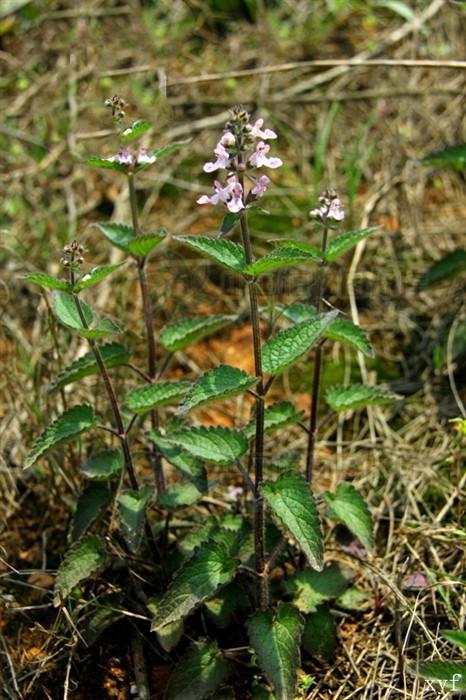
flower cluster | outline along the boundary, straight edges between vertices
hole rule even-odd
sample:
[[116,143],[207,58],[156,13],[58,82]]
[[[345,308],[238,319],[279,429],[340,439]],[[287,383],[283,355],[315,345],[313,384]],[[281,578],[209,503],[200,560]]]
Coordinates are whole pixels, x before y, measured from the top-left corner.
[[[263,128],[264,122],[262,118],[257,119],[252,125],[249,121],[249,114],[241,107],[237,107],[232,112],[232,118],[227,122],[224,133],[214,149],[215,160],[204,164],[203,171],[210,173],[219,170],[228,170],[227,181],[225,186],[218,180],[214,180],[214,195],[203,195],[196,201],[200,204],[217,204],[222,201],[230,212],[236,213],[245,208],[247,204],[262,196],[265,192],[270,180],[266,175],[255,177],[250,174],[250,170],[265,167],[273,169],[280,167],[282,163],[281,158],[269,156],[270,146],[266,141],[277,138],[277,134],[271,129]],[[246,192],[245,187],[245,176],[252,186]]]
[[345,214],[339,198],[336,191],[333,189],[327,189],[319,199],[320,207],[310,211],[310,216],[318,219],[325,223],[327,220],[341,221],[345,218]]
[[116,155],[106,159],[110,162],[115,162],[119,164],[127,166],[131,169],[139,165],[152,164],[157,160],[156,156],[150,156],[147,152],[146,148],[141,147],[135,154],[128,149],[124,149],[118,152]]
[[125,112],[124,110],[127,106],[127,102],[121,97],[116,94],[111,97],[105,100],[105,106],[110,107],[112,111],[112,117],[115,122],[119,123],[125,116]]
[[87,251],[84,247],[75,240],[70,243],[65,245],[63,249],[63,254],[60,260],[61,264],[65,267],[79,267],[84,261],[83,254]]

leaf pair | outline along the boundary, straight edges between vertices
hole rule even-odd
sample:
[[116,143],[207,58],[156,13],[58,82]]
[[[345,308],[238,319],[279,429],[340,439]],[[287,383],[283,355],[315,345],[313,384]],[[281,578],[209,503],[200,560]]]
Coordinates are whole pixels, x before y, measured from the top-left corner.
[[77,293],[100,282],[121,266],[121,264],[98,266],[80,275],[74,285],[65,281],[43,273],[29,273],[24,275],[22,279],[39,285],[45,288],[62,291],[70,293]]
[[325,254],[314,246],[306,242],[291,240],[289,239],[282,242],[283,246],[290,249],[318,257],[322,261],[326,263],[330,263],[348,251],[360,242],[376,231],[380,230],[380,227],[371,227],[363,229],[347,232],[330,240]]
[[137,235],[132,227],[124,224],[114,223],[96,223],[94,224],[111,244],[135,258],[145,258],[163,241],[166,236],[165,228],[155,233]]

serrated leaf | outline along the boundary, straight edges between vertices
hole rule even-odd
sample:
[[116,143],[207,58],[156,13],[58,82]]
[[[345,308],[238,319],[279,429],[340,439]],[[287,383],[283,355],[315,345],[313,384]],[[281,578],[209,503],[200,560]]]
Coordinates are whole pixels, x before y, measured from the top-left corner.
[[380,227],[371,227],[363,229],[347,232],[330,241],[326,252],[325,259],[329,263],[352,248],[358,243],[376,231],[380,230]]
[[441,630],[441,635],[451,643],[461,647],[461,648],[466,650],[466,631],[454,630]]
[[342,593],[344,589],[348,586],[349,579],[340,568],[337,564],[333,564],[326,567],[321,571],[315,571],[311,569],[305,569],[298,572],[284,582],[283,586],[287,594],[293,596],[293,602],[300,611],[306,614],[317,611],[317,606],[324,602],[335,598]]
[[204,492],[207,488],[207,479],[206,470],[203,462],[185,450],[176,445],[171,443],[157,431],[148,431],[149,438],[156,444],[162,455],[167,461],[181,471],[196,487],[199,491]]
[[237,319],[237,315],[216,315],[212,316],[206,316],[188,319],[171,323],[163,327],[160,332],[160,341],[165,348],[172,352],[182,349],[191,343],[197,341],[206,336],[214,333]]
[[343,482],[338,485],[335,495],[327,492],[323,495],[330,508],[329,516],[344,524],[360,541],[369,552],[374,547],[373,525],[372,518],[369,510],[363,498],[354,487],[349,483]]
[[153,150],[148,154],[152,157],[155,156],[159,161],[159,159],[179,150],[183,145],[190,143],[190,139],[180,141],[171,143],[154,150]]
[[120,475],[124,466],[124,460],[121,450],[116,449],[114,450],[103,450],[92,455],[80,468],[81,473],[88,478],[97,481],[104,480],[108,480]]
[[[169,652],[177,646],[184,633],[184,625],[182,619],[167,625],[162,628],[156,633],[157,639],[159,643],[165,651]],[[152,616],[156,613],[160,603],[161,598],[158,596],[150,599],[147,603],[147,607]]]
[[327,402],[333,410],[339,411],[358,408],[371,405],[385,405],[402,399],[402,397],[394,393],[380,387],[360,384],[354,384],[349,386],[335,385],[328,389],[325,396]]
[[29,273],[20,278],[26,281],[34,283],[46,288],[57,290],[69,291],[73,288],[70,284],[63,280],[58,279],[54,277],[43,273],[38,272],[36,273]]
[[82,404],[73,407],[67,410],[48,426],[42,434],[34,443],[24,462],[25,469],[32,466],[43,454],[56,447],[64,441],[77,436],[93,427],[97,420],[93,410],[90,405]]
[[186,450],[194,456],[216,464],[229,464],[233,463],[241,457],[248,449],[248,442],[245,436],[239,431],[220,426],[216,427],[204,427],[200,426],[177,431],[166,436],[166,440],[171,443],[177,445]]
[[136,238],[135,233],[133,228],[127,225],[123,224],[109,222],[105,223],[98,222],[93,225],[100,230],[110,243],[125,252],[128,252],[128,244]]
[[324,333],[324,337],[329,339],[347,344],[352,346],[367,356],[374,357],[374,352],[370,343],[366,335],[362,329],[351,321],[347,319],[338,318],[333,320]]
[[88,485],[79,497],[73,518],[72,525],[72,539],[77,540],[83,535],[98,517],[104,507],[110,501],[110,493],[107,484],[97,482],[93,482]]
[[[74,295],[61,291],[56,291],[53,295],[53,306],[55,314],[60,322],[66,326],[75,330],[82,331],[84,327],[77,308]],[[94,319],[93,313],[89,306],[80,300],[81,307],[86,324],[90,326]]]
[[229,240],[221,240],[215,238],[200,236],[174,236],[175,240],[179,241],[215,261],[227,269],[238,272],[243,272],[246,265],[245,255],[242,246]]
[[83,165],[105,169],[110,169],[125,173],[129,172],[128,171],[128,166],[112,160],[98,157],[96,156],[91,156],[83,162]]
[[243,392],[255,385],[258,381],[258,377],[252,377],[246,372],[238,368],[227,365],[219,365],[213,369],[209,370],[199,377],[187,393],[177,411],[178,414],[183,414],[201,405],[231,397]]
[[424,289],[439,283],[445,280],[454,278],[466,270],[466,250],[462,249],[457,249],[434,263],[421,277],[418,285],[419,289]]
[[119,521],[123,536],[131,552],[136,553],[140,546],[142,540],[146,509],[151,496],[153,492],[153,487],[147,486],[138,491],[132,490],[122,491],[117,498]]
[[297,676],[297,671],[300,665],[300,644],[303,627],[303,621],[298,611],[291,605],[279,603],[275,613],[262,611],[257,613],[249,620],[247,625],[250,642],[257,656],[261,669],[273,687],[277,700],[294,700],[296,694]]
[[127,247],[128,252],[137,257],[147,257],[166,237],[166,231],[162,229],[157,233],[149,234],[142,234],[128,242]]
[[192,505],[200,500],[203,494],[199,490],[194,484],[195,483],[184,483],[178,484],[162,492],[159,496],[157,502],[157,506],[171,510],[178,510]]
[[323,565],[323,549],[319,515],[311,492],[308,484],[301,475],[291,472],[281,474],[275,481],[267,481],[262,485],[261,492],[268,504],[281,530],[290,533],[306,556],[310,564],[316,569],[321,570]]
[[283,316],[294,323],[299,324],[314,319],[317,315],[317,311],[315,307],[311,305],[303,303],[295,303],[286,305],[278,304],[276,308]]
[[331,612],[325,606],[318,606],[315,612],[308,615],[305,620],[302,641],[303,648],[312,656],[321,658],[329,662],[333,657],[338,643],[337,634],[337,627],[335,619]]
[[[281,401],[266,407],[264,413],[264,433],[271,433],[298,422],[303,418],[304,412],[296,410],[292,403],[285,401]],[[247,425],[244,431],[249,440],[255,435],[256,425],[254,417]]]
[[55,591],[54,605],[58,605],[61,599],[67,597],[80,582],[88,578],[94,574],[104,565],[106,556],[106,550],[102,541],[97,536],[89,536],[71,548],[65,555],[64,559],[57,572],[54,591]]
[[184,396],[191,385],[189,381],[168,381],[151,384],[147,383],[130,391],[126,398],[126,404],[131,411],[138,414],[147,413],[155,408],[176,403]]
[[[65,386],[81,379],[85,377],[94,375],[99,373],[99,369],[93,352],[88,352],[80,358],[71,363],[70,365],[62,369],[48,389],[49,392],[53,392]],[[110,343],[100,347],[99,349],[106,368],[111,368],[122,365],[127,364],[130,358],[130,353],[125,347],[117,343]]]
[[449,147],[429,154],[423,158],[421,162],[425,165],[436,167],[451,167],[460,170],[464,170],[466,167],[466,143]]
[[171,623],[184,618],[203,602],[215,594],[218,589],[232,580],[236,571],[237,561],[228,554],[224,545],[214,541],[203,543],[190,559],[177,572],[173,581],[161,601],[157,612],[152,621],[151,630],[156,631]]
[[93,328],[85,329],[80,329],[80,334],[84,337],[88,339],[94,339],[94,340],[121,333],[121,329],[119,326],[109,319],[102,319]]
[[152,127],[151,123],[145,120],[135,120],[131,125],[127,127],[120,133],[119,137],[122,142],[128,142],[140,137],[147,131]]
[[219,233],[220,236],[224,236],[228,234],[235,226],[241,218],[241,212],[228,212],[223,219],[221,227]]
[[282,247],[284,247],[297,250],[312,256],[318,259],[322,259],[322,251],[317,247],[307,242],[294,240],[290,239],[286,239],[280,242]]
[[74,291],[81,291],[81,290],[94,285],[98,283],[104,279],[114,271],[120,267],[121,263],[120,264],[101,266],[93,268],[93,269],[81,276],[74,286]]
[[372,597],[368,592],[354,586],[350,586],[347,590],[340,594],[336,599],[336,604],[343,609],[351,611],[364,611],[370,609],[372,605],[371,604]]
[[431,682],[439,685],[443,691],[449,690],[451,692],[466,692],[466,664],[452,661],[432,661],[420,663],[415,673],[422,678]]
[[299,360],[325,332],[330,323],[337,317],[339,311],[333,311],[326,314],[322,314],[311,320],[281,331],[266,341],[263,347],[262,359],[264,372],[274,375],[279,374]]
[[244,270],[245,273],[252,276],[256,276],[283,268],[312,262],[315,263],[320,261],[315,256],[303,251],[290,247],[285,246],[274,249],[275,250],[247,266]]
[[166,700],[202,700],[212,695],[220,683],[228,676],[230,669],[228,662],[224,659],[215,641],[201,640],[192,644],[178,662],[170,678],[166,694]]

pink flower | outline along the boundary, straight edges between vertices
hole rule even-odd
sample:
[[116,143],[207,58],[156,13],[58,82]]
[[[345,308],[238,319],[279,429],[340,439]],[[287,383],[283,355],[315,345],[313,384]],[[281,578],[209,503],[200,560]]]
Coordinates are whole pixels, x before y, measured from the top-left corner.
[[136,162],[138,165],[143,164],[150,164],[154,163],[157,159],[156,156],[149,156],[147,153],[147,149],[141,147],[138,152],[136,156]]
[[270,150],[270,146],[261,141],[256,145],[256,151],[250,156],[249,161],[250,165],[258,168],[264,166],[271,168],[277,168],[281,166],[282,162],[280,158],[274,157],[267,157],[266,153],[267,154]]
[[265,119],[259,118],[252,127],[250,132],[253,137],[263,139],[261,140],[276,139],[277,135],[273,130],[269,129],[261,130]]
[[342,206],[340,200],[333,191],[329,191],[330,197],[326,192],[320,199],[321,206],[311,211],[310,212],[310,216],[325,221],[329,219],[332,219],[336,221],[341,221],[346,217]]
[[233,133],[229,131],[226,131],[223,135],[219,143],[223,146],[228,147],[234,146],[236,142],[236,141],[235,137]]
[[[232,194],[231,200],[227,203],[227,207],[231,212],[236,213],[245,208],[243,201],[243,187],[239,182],[235,182],[232,186],[231,194]],[[230,181],[233,178],[229,178]]]
[[270,179],[267,175],[263,175],[257,180],[256,184],[252,190],[251,189],[251,194],[258,196],[258,197],[263,196],[269,183],[270,183]]
[[228,176],[226,188],[218,181],[213,182],[215,191],[212,196],[202,195],[197,201],[198,204],[206,204],[210,203],[215,205],[221,202],[225,203],[230,212],[236,213],[245,208],[243,200],[243,188],[237,179],[235,174]]
[[402,589],[422,589],[428,587],[430,584],[429,580],[426,575],[423,571],[419,571],[411,574],[403,580],[402,585]]
[[239,486],[230,485],[227,489],[227,497],[232,500],[236,500],[238,498],[243,494],[243,487]]
[[209,203],[215,205],[219,203],[220,201],[225,203],[230,199],[232,186],[228,183],[226,187],[222,187],[222,185],[217,179],[214,183],[215,192],[212,196],[202,195],[197,201],[197,203],[202,204],[207,204]]
[[206,172],[212,172],[218,169],[227,169],[230,165],[230,159],[228,151],[225,148],[221,141],[220,141],[214,150],[214,153],[217,159],[214,163],[209,162],[204,164],[203,169]]
[[108,159],[108,160],[112,162],[116,162],[122,165],[126,165],[131,166],[133,163],[133,157],[131,153],[128,149],[124,149],[116,154],[116,155]]

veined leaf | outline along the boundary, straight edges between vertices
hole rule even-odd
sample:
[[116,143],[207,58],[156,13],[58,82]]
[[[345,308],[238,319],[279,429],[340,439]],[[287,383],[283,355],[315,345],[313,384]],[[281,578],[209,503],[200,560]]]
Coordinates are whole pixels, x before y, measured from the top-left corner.
[[325,337],[332,340],[341,342],[352,346],[367,356],[374,357],[374,352],[370,343],[366,335],[362,329],[351,321],[347,319],[337,318],[331,322],[324,333]]
[[131,490],[124,491],[119,494],[117,498],[120,527],[124,538],[131,552],[136,553],[140,546],[142,540],[145,515],[147,506],[154,489],[150,485],[137,491]]
[[129,126],[124,129],[120,134],[120,140],[123,142],[128,142],[140,137],[147,131],[152,127],[151,123],[145,120],[136,120]]
[[442,691],[448,690],[451,692],[466,692],[466,663],[451,661],[431,661],[425,662],[419,664],[418,669],[414,672],[420,677],[433,683],[438,683]]
[[347,232],[330,241],[328,247],[325,258],[327,262],[331,262],[341,255],[352,248],[358,243],[374,232],[380,230],[380,226],[376,227],[371,227],[359,230]]
[[229,240],[220,240],[216,238],[200,236],[174,236],[175,240],[182,242],[198,252],[207,256],[227,269],[242,273],[246,265],[245,255],[242,246]]
[[318,259],[322,259],[322,251],[317,247],[307,242],[290,239],[285,239],[287,240],[280,241],[282,246],[288,248],[298,250],[302,252],[312,256]]
[[333,410],[339,411],[358,408],[370,405],[385,405],[402,399],[402,397],[394,393],[376,386],[357,384],[346,386],[336,385],[328,389],[325,398],[327,402]]
[[78,292],[88,287],[95,285],[105,278],[121,266],[121,263],[119,264],[96,267],[81,276],[74,286],[73,290]]
[[128,225],[110,222],[106,223],[97,222],[93,225],[100,230],[103,235],[115,246],[125,252],[128,252],[128,244],[136,238],[134,229]]
[[337,628],[335,619],[331,612],[324,606],[319,606],[314,613],[307,616],[305,622],[302,639],[303,648],[311,655],[329,661],[333,658],[338,643],[337,636]]
[[265,372],[274,375],[278,375],[293,364],[309,350],[312,346],[324,333],[329,325],[338,315],[338,311],[334,311],[324,314],[322,314],[311,320],[281,331],[274,336],[267,340],[263,347],[263,368]]
[[126,398],[126,403],[129,409],[135,413],[142,414],[150,411],[155,408],[176,403],[184,396],[191,385],[189,381],[169,381],[165,382],[159,382],[152,384],[147,383],[130,391]]
[[106,483],[92,482],[85,489],[80,496],[77,503],[76,510],[73,516],[72,529],[72,539],[77,540],[83,535],[98,517],[104,507],[110,501],[110,492]]
[[241,212],[228,212],[223,219],[219,234],[221,238],[230,232],[235,226],[241,218]]
[[[122,332],[119,326],[115,324],[112,320],[108,319],[102,319],[96,325],[91,328],[87,329],[81,329],[80,334],[88,339],[100,339],[108,336],[118,334]],[[80,303],[82,304],[82,300]]]
[[105,169],[110,169],[126,173],[128,172],[128,166],[112,160],[95,156],[91,156],[83,162],[83,165]]
[[319,261],[315,256],[296,248],[284,246],[275,249],[275,250],[249,265],[244,269],[244,273],[252,276],[256,276],[274,271],[285,267],[294,266],[307,263],[314,263]]
[[203,492],[207,490],[207,479],[206,470],[203,462],[178,446],[170,442],[157,431],[151,430],[148,434],[150,439],[156,444],[162,455],[167,461],[181,471],[196,487],[199,491]]
[[448,147],[430,154],[424,157],[421,162],[425,165],[442,168],[445,167],[450,167],[459,170],[464,170],[466,167],[466,143],[464,143],[459,145]]
[[[304,412],[296,410],[294,406],[290,402],[282,401],[273,404],[265,408],[264,417],[264,429],[265,433],[270,433],[298,422],[303,418]],[[255,436],[256,424],[254,417],[247,425],[244,430],[246,436],[250,439]]]
[[466,270],[466,250],[462,249],[457,249],[434,263],[421,277],[418,285],[419,289],[424,289],[444,281],[445,280],[454,278]]
[[128,252],[137,257],[147,257],[166,237],[166,230],[162,229],[159,232],[151,234],[142,234],[133,239],[128,242],[127,247]]
[[202,492],[196,487],[194,483],[187,482],[187,483],[176,484],[176,485],[162,492],[159,496],[157,502],[157,506],[171,510],[178,510],[190,506],[199,501],[202,497]]
[[215,427],[205,427],[199,426],[176,431],[166,435],[167,442],[177,445],[187,451],[194,456],[204,460],[218,464],[229,464],[233,463],[243,455],[248,449],[248,441],[241,431],[231,429],[219,426]]
[[166,694],[166,700],[202,700],[212,695],[220,683],[228,676],[230,669],[228,662],[224,659],[215,641],[199,640],[191,645],[179,661],[171,675]]
[[289,320],[296,324],[299,324],[316,318],[317,314],[316,308],[311,305],[303,303],[296,303],[287,305],[281,304],[276,305],[277,311]]
[[179,414],[183,414],[201,405],[231,397],[245,391],[255,385],[258,381],[258,377],[252,377],[246,372],[240,369],[226,365],[220,365],[206,372],[198,378],[196,382],[191,386],[177,412]]
[[363,498],[353,486],[349,483],[342,482],[338,486],[335,495],[327,492],[323,495],[330,508],[329,516],[344,524],[360,541],[369,552],[374,547],[373,526],[372,518],[369,510]]
[[[70,328],[81,331],[84,329],[78,310],[76,306],[75,297],[71,294],[61,291],[56,291],[53,295],[53,305],[55,314],[61,323]],[[82,312],[87,325],[91,326],[94,319],[93,313],[89,306],[84,302],[80,301]]]
[[120,475],[124,466],[124,461],[122,451],[117,449],[112,450],[106,450],[100,451],[92,455],[85,464],[81,465],[80,470],[83,475],[90,479],[97,481],[104,480],[106,481]]
[[301,475],[291,472],[286,472],[279,475],[275,481],[264,482],[261,491],[271,510],[281,530],[290,533],[306,556],[311,566],[321,571],[323,564],[323,549],[319,515],[315,503],[314,498],[307,483]]
[[25,468],[32,466],[43,454],[56,447],[63,442],[88,430],[94,426],[97,420],[93,410],[89,405],[84,404],[75,406],[67,410],[48,426],[42,434],[34,443],[24,463]]
[[57,572],[55,584],[55,594],[54,605],[59,606],[61,598],[66,598],[80,582],[88,578],[94,574],[104,565],[106,556],[105,546],[99,538],[94,536],[89,536],[71,548],[66,554],[64,559]]
[[[93,352],[89,352],[84,355],[60,371],[56,378],[47,390],[52,392],[85,377],[94,375],[99,373],[99,369],[94,356]],[[122,365],[127,364],[130,358],[130,353],[125,347],[117,343],[109,343],[100,347],[99,349],[106,368],[111,368]]]
[[205,316],[193,318],[171,323],[164,326],[160,332],[160,341],[165,348],[172,352],[182,349],[191,343],[197,341],[206,336],[212,334],[237,319],[237,315],[216,315],[212,316]]
[[34,273],[29,273],[20,278],[26,281],[34,283],[46,288],[57,290],[69,291],[72,289],[72,285],[63,280],[58,279],[54,277],[40,272]]
[[296,694],[297,676],[297,671],[300,665],[300,644],[303,627],[303,622],[298,610],[289,604],[279,603],[276,612],[268,611],[261,611],[252,616],[247,625],[250,642],[257,656],[260,666],[268,680],[272,684],[277,700],[294,700]]
[[218,589],[232,580],[236,571],[237,561],[229,555],[224,545],[214,541],[203,543],[190,559],[182,565],[161,601],[158,609],[152,621],[151,630],[156,631],[171,623],[184,618],[203,602],[215,594]]
[[461,647],[461,648],[466,650],[466,631],[454,630],[441,630],[441,635],[451,643]]
[[339,565],[333,564],[326,567],[320,572],[309,569],[304,569],[298,572],[284,582],[284,588],[287,594],[293,596],[293,603],[300,611],[306,614],[317,611],[317,606],[324,602],[335,598],[341,594],[344,589],[348,586],[349,580],[348,574],[340,569]]
[[150,157],[155,156],[159,161],[159,159],[179,150],[183,145],[190,143],[191,139],[188,139],[180,141],[171,143],[154,150],[149,153]]

